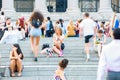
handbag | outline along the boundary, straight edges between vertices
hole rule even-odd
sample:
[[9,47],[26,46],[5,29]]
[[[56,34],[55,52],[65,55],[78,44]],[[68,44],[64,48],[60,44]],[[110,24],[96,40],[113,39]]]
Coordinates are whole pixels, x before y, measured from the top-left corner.
[[65,46],[65,44],[63,42],[61,45],[61,50],[64,50]]

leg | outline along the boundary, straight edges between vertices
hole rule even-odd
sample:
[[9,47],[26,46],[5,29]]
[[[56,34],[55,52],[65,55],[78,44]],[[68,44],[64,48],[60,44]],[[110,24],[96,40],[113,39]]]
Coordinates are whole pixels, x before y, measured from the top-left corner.
[[30,36],[30,40],[32,52],[34,53],[35,52],[34,47],[35,49],[34,41],[34,37],[32,36]]
[[36,37],[36,41],[35,50],[35,57],[38,57],[39,47],[39,45],[40,37]]
[[15,68],[15,64],[16,66],[15,60],[11,60],[10,63],[11,76],[14,77],[16,75],[14,74]]
[[100,57],[102,48],[102,45],[100,44],[98,44],[98,49],[97,47],[98,53],[99,58]]
[[85,37],[85,50],[87,57],[86,63],[90,58],[90,44],[89,40],[92,36],[89,35]]
[[60,50],[55,46],[54,45],[53,50],[54,52],[59,55],[60,54]]
[[18,76],[21,76],[22,68],[22,60],[18,59],[17,62],[17,64]]
[[39,50],[39,46],[40,36],[38,37],[36,37],[36,41],[35,48],[35,54],[34,52],[35,56],[34,54],[35,60],[36,62],[37,60]]

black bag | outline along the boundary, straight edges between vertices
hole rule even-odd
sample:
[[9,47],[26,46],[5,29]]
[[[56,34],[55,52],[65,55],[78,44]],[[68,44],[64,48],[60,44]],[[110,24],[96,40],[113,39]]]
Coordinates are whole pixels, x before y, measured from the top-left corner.
[[47,44],[43,44],[42,46],[42,50],[46,48],[49,48],[50,47],[49,44],[45,43]]
[[63,42],[61,45],[61,49],[64,50],[65,46],[65,44]]

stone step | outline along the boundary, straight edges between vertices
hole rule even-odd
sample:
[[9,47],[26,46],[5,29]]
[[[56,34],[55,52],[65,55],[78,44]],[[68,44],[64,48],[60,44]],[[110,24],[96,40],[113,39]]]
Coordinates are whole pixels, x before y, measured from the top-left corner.
[[[44,80],[42,79],[47,80],[55,80],[53,76],[46,76],[48,77],[44,76],[31,76],[27,77],[6,77],[1,79],[4,80]],[[96,76],[67,76],[67,80],[96,80]]]

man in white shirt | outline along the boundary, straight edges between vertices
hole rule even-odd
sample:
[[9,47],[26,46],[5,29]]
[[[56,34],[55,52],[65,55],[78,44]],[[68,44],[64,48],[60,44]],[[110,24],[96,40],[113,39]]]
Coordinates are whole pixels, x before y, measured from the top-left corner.
[[114,37],[113,41],[109,44],[103,47],[102,53],[101,54],[99,63],[98,68],[97,76],[97,80],[104,80],[105,73],[107,70],[107,80],[120,80],[120,28],[116,29],[115,29],[113,33],[113,37]]
[[79,26],[80,30],[80,36],[83,36],[84,34],[85,40],[85,51],[87,55],[87,57],[86,61],[88,61],[90,58],[90,54],[89,56],[90,50],[89,52],[90,48],[90,43],[89,42],[90,38],[91,38],[95,35],[96,31],[96,26],[95,22],[91,19],[89,17],[89,13],[85,13],[84,15],[84,19],[80,24]]

